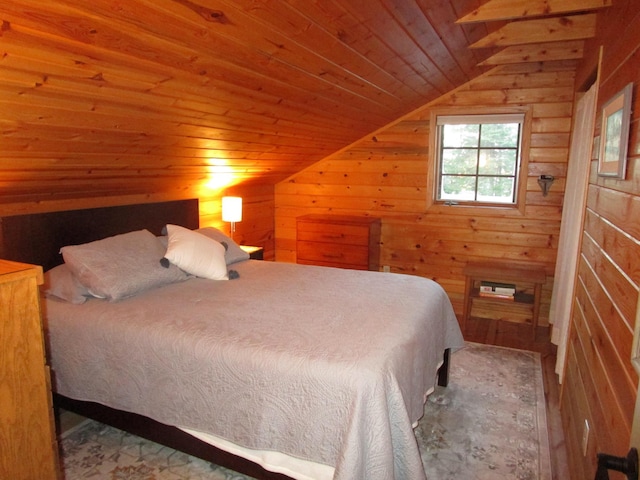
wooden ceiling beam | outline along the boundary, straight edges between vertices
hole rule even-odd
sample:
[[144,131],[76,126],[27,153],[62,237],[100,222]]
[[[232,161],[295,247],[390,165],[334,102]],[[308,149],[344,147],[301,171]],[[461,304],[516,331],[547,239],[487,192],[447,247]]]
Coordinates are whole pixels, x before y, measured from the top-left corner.
[[464,23],[483,22],[503,20],[509,20],[541,16],[556,15],[587,11],[611,6],[613,0],[490,0],[456,21],[456,23]]
[[580,40],[593,37],[595,33],[596,17],[595,13],[586,15],[568,16],[511,22],[470,46],[470,48],[485,48],[526,44]]
[[584,51],[584,40],[577,40],[575,41],[546,43],[542,43],[529,45],[516,45],[507,47],[479,64],[479,66],[487,66],[547,61],[568,60],[579,59],[583,57]]

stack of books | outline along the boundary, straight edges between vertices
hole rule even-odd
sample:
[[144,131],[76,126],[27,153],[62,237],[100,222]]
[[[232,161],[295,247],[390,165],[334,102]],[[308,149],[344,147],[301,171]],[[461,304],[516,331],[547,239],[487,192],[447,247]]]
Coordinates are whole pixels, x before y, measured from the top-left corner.
[[482,281],[480,285],[480,296],[486,297],[506,299],[509,300],[514,300],[516,292],[516,288],[515,284],[501,283],[485,281]]

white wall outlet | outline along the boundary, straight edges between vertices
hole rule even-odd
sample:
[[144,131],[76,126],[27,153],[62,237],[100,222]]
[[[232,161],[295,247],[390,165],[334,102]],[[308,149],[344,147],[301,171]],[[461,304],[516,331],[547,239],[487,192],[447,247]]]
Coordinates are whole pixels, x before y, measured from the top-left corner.
[[586,418],[584,421],[584,426],[582,438],[582,446],[583,456],[587,456],[587,449],[589,441],[590,426],[588,421]]
[[390,267],[389,265],[385,265],[384,264],[382,272],[383,271],[384,272],[390,272]]

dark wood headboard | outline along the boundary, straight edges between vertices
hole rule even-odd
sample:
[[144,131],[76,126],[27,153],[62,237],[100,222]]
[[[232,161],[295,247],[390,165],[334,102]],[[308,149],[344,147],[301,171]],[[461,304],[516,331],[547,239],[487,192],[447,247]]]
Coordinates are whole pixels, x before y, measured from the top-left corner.
[[75,210],[57,212],[0,217],[0,258],[39,265],[41,265],[45,271],[63,262],[59,251],[62,246],[80,244],[135,230],[146,229],[159,236],[162,229],[167,223],[179,225],[192,229],[198,228],[199,224],[198,199],[176,201]]

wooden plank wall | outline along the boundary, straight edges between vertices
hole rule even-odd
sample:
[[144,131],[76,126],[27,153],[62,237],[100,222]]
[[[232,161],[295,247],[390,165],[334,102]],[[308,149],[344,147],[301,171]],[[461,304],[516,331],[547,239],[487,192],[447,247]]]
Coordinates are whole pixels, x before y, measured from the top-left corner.
[[[544,288],[540,324],[548,324],[548,315],[557,248],[569,147],[575,71],[575,62],[537,63],[499,67],[408,116],[276,185],[276,256],[278,260],[295,262],[295,218],[306,213],[362,214],[382,217],[381,265],[389,265],[393,271],[430,277],[440,283],[449,294],[457,314],[461,316],[464,287],[463,268],[467,261],[501,259],[516,263],[539,263],[544,265],[548,278]],[[528,106],[533,120],[530,142],[524,214],[506,214],[503,209],[469,209],[462,207],[427,208],[427,170],[433,166],[429,150],[430,114],[433,108],[459,107],[461,114],[477,108],[494,108]],[[547,197],[543,196],[536,180],[540,174],[554,175],[556,179]]]
[[[578,70],[578,81],[589,76],[597,67],[599,46],[603,45],[598,96],[598,112],[606,101],[629,82],[634,82],[634,99],[626,180],[605,179],[597,176],[597,160],[592,162],[579,267],[579,277],[575,295],[565,381],[561,397],[561,405],[570,469],[573,479],[594,478],[596,467],[596,452],[602,452],[625,456],[629,448],[630,433],[637,392],[638,377],[630,362],[631,349],[640,281],[640,102],[638,86],[640,82],[640,14],[635,0],[614,2],[614,7],[598,13],[598,36],[588,44],[591,55]],[[582,443],[585,420],[590,423],[590,435],[585,456]],[[595,135],[600,135],[601,113],[597,114]],[[619,474],[610,478],[626,478]]]
[[[261,184],[250,183],[230,188],[224,191],[224,195],[239,196],[243,198],[243,218],[241,222],[236,223],[236,231],[233,238],[238,244],[260,246],[264,248],[264,260],[273,260],[275,256],[274,223],[274,186]],[[221,196],[200,198],[200,226],[213,226],[228,234],[230,233],[230,224],[221,221]]]

